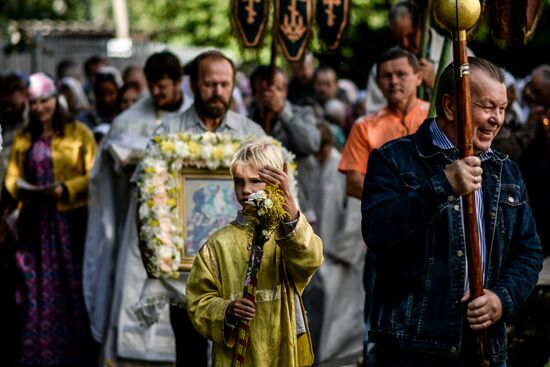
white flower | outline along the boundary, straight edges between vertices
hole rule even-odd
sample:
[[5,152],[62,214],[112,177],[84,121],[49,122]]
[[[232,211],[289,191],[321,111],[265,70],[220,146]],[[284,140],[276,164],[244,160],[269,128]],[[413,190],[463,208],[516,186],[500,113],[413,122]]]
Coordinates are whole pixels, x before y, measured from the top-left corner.
[[224,152],[225,156],[229,159],[231,159],[234,153],[233,146],[230,144],[225,144],[224,147]]
[[216,134],[211,132],[207,132],[202,135],[202,140],[204,144],[214,144],[218,139]]
[[210,159],[212,155],[213,147],[212,145],[206,145],[206,144],[201,147],[201,155],[205,160],[209,160]]
[[263,205],[266,208],[271,208],[273,205],[273,203],[271,199],[265,199]]
[[156,174],[163,173],[167,172],[168,169],[167,162],[162,160],[155,160],[155,161],[151,166],[153,167]]
[[188,158],[189,154],[189,151],[187,145],[183,141],[179,140],[175,142],[175,152],[178,157],[182,159],[184,159]]
[[142,221],[147,218],[151,215],[151,210],[150,210],[148,205],[140,205],[139,210],[139,216]]
[[249,196],[247,202],[249,202],[251,204],[256,204],[254,203],[261,200],[265,200],[267,197],[267,195],[265,191],[264,190],[260,190],[256,192],[255,192],[250,195]]

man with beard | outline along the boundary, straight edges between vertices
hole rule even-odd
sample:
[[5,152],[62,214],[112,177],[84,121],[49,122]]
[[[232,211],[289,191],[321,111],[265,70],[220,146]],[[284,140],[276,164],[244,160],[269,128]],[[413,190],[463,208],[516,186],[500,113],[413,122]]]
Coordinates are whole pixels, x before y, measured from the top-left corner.
[[[236,69],[233,61],[218,51],[213,50],[202,53],[193,60],[189,68],[190,84],[195,97],[194,105],[186,111],[163,122],[156,131],[155,135],[183,132],[201,134],[207,132],[226,133],[240,138],[249,137],[261,137],[266,135],[259,125],[243,116],[230,110],[232,92],[235,84]],[[181,272],[179,279],[147,279],[143,290],[140,304],[145,305],[144,312],[151,313],[151,306],[156,300],[170,298],[170,318],[176,341],[176,367],[189,366],[207,367],[207,340],[198,333],[192,325],[186,310],[185,285],[190,272]],[[156,306],[159,310],[165,306],[159,301]]]
[[[177,56],[167,51],[152,54],[147,60],[144,69],[150,93],[114,119],[108,133],[103,139],[90,177],[89,190],[90,197],[88,227],[85,250],[83,277],[84,296],[90,319],[92,334],[96,340],[102,344],[102,354],[106,363],[132,365],[126,358],[151,361],[166,361],[173,357],[173,353],[166,353],[164,344],[174,342],[168,322],[156,328],[144,329],[126,311],[125,306],[135,304],[139,298],[139,292],[147,274],[130,265],[132,244],[137,248],[137,235],[135,231],[135,194],[132,190],[129,179],[145,149],[148,140],[160,123],[169,117],[187,109],[193,102],[183,96],[181,90],[182,68]],[[139,265],[139,256],[135,256]]]
[[202,53],[193,60],[189,68],[190,84],[195,97],[194,105],[184,112],[167,120],[157,129],[156,134],[182,132],[203,133],[208,131],[213,132],[228,133],[239,136],[261,136],[265,135],[260,127],[249,119],[230,110],[232,93],[235,83],[236,70],[233,61],[218,51],[213,50]]

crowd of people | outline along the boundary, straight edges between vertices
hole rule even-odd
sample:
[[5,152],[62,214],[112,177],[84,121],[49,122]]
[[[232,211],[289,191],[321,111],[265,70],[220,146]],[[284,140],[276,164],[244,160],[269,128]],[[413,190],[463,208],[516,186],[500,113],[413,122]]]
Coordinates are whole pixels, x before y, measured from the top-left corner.
[[[257,325],[271,329],[274,344],[250,349],[256,366],[313,364],[281,329],[300,329],[293,310],[274,323],[272,319],[302,298],[316,364],[339,360],[362,360],[365,366],[443,365],[468,366],[475,362],[475,330],[488,329],[491,365],[542,366],[550,360],[550,318],[537,312],[550,306],[532,295],[544,259],[550,258],[549,210],[550,160],[550,65],[542,64],[524,78],[517,78],[486,60],[470,56],[474,157],[458,159],[452,64],[443,69],[434,90],[443,37],[431,28],[427,59],[418,59],[421,34],[419,10],[413,1],[400,1],[390,7],[389,26],[397,45],[382,53],[369,73],[366,88],[359,88],[328,65],[317,65],[313,54],[307,52],[302,60],[276,69],[258,64],[248,76],[220,51],[205,51],[185,66],[168,50],[150,55],[143,66],[131,66],[120,72],[101,56],[90,56],[81,67],[71,60],[60,61],[55,77],[44,73],[3,72],[0,78],[0,120],[2,131],[0,217],[0,291],[5,296],[0,308],[3,327],[0,342],[5,347],[4,362],[20,366],[208,366],[212,349],[219,365],[226,365],[231,351],[224,333],[234,328],[234,320],[258,318]],[[212,294],[216,280],[209,269],[210,253],[198,252],[201,269],[181,273],[178,279],[153,278],[144,268],[140,252],[137,181],[140,171],[139,161],[152,136],[181,132],[197,133],[218,132],[241,138],[272,136],[297,157],[298,209],[291,205],[289,232],[296,231],[296,238],[278,243],[286,256],[273,255],[282,270],[268,273],[264,277],[277,278],[293,297],[280,307],[258,309],[230,293],[220,319],[210,320],[212,312],[200,292]],[[485,294],[473,300],[469,296],[461,195],[475,193]],[[283,166],[277,157],[274,172],[236,155],[235,191],[243,180],[271,181],[270,174],[285,185]],[[430,103],[416,96],[420,85],[435,96],[436,117],[429,116]],[[218,247],[217,236],[207,242],[228,259],[237,256]],[[528,317],[541,319],[528,333],[521,327]],[[302,274],[298,266],[302,255],[313,264]],[[223,269],[237,288],[241,277]],[[310,228],[316,234],[299,243]],[[238,164],[253,165],[253,174]],[[308,248],[302,254],[291,246]],[[268,341],[257,336],[253,344]]]

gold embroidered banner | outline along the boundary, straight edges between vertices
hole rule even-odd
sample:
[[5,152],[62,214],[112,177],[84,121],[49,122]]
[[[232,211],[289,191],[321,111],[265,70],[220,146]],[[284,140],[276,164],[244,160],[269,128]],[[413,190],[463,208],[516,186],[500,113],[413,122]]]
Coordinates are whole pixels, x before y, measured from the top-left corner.
[[319,37],[330,50],[335,50],[339,48],[341,41],[349,23],[350,12],[351,8],[351,0],[318,0],[317,5],[316,19],[319,32]]
[[269,16],[269,0],[232,0],[231,4],[232,22],[241,44],[245,47],[258,47],[263,37]]
[[307,45],[310,36],[312,23],[312,0],[275,0],[276,28],[276,37],[285,57],[289,61],[299,61],[302,57]]

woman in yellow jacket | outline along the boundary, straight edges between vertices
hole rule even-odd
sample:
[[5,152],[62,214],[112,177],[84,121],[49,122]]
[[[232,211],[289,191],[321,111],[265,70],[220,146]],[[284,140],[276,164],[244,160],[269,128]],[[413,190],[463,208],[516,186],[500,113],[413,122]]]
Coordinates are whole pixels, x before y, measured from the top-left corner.
[[59,103],[54,82],[44,73],[31,74],[28,90],[30,113],[29,124],[17,133],[12,145],[5,183],[8,192],[20,202],[20,214],[17,226],[18,240],[16,250],[17,279],[16,296],[20,326],[19,360],[17,365],[45,365],[68,366],[85,365],[93,359],[91,355],[92,343],[82,293],[82,260],[87,217],[87,190],[88,176],[94,161],[96,146],[92,133],[84,124],[69,120]]

